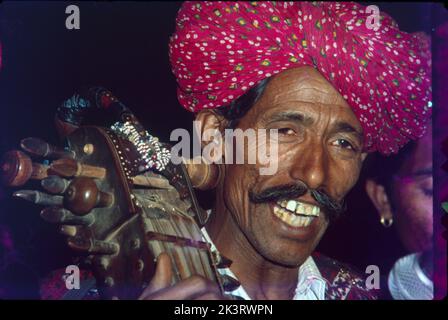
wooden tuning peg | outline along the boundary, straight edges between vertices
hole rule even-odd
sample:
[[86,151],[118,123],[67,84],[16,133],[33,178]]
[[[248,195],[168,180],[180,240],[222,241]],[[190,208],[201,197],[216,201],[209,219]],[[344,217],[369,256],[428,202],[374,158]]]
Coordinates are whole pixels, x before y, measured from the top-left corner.
[[103,179],[106,175],[106,171],[104,168],[83,164],[82,164],[75,160],[70,158],[64,158],[53,161],[50,166],[50,173],[69,178],[72,177],[85,177]]
[[102,241],[88,238],[80,237],[73,237],[68,240],[68,245],[73,249],[80,251],[84,251],[91,254],[105,254],[110,255],[118,253],[120,247],[117,243],[109,241]]
[[63,194],[66,190],[68,187],[70,182],[67,180],[60,177],[56,175],[51,175],[41,180],[41,184],[44,189],[48,192],[54,194]]
[[78,177],[71,182],[66,191],[64,197],[64,204],[66,208],[76,215],[87,215],[94,207],[107,207],[113,204],[114,199],[112,194],[100,191],[93,179],[84,177]]
[[59,207],[54,206],[52,207],[48,207],[44,209],[40,212],[40,216],[46,221],[51,223],[55,223],[69,225],[91,225],[94,221],[94,215],[79,216],[72,214],[69,210]]
[[62,205],[63,203],[63,197],[61,196],[53,195],[49,195],[45,193],[33,190],[20,190],[13,193],[14,197],[23,199],[40,205],[55,206]]
[[31,179],[35,179],[40,180],[47,177],[48,166],[42,165],[44,164],[33,163],[30,157],[24,153],[18,150],[14,150],[5,153],[2,157],[0,164],[0,172],[2,183],[7,186],[13,187],[22,186]]
[[73,158],[75,155],[73,151],[67,151],[59,147],[53,146],[41,139],[33,137],[22,139],[20,144],[22,149],[31,154],[42,157],[54,159],[55,158],[62,158],[66,157]]

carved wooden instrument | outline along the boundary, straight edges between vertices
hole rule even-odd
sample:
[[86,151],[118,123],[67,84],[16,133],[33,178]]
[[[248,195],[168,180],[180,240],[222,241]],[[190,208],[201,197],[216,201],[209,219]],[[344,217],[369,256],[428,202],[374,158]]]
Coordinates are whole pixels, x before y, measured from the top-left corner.
[[[42,219],[60,225],[60,232],[66,235],[68,245],[76,250],[93,272],[101,296],[106,299],[116,296],[121,299],[133,299],[138,297],[153,275],[157,256],[162,252],[168,252],[174,267],[173,284],[192,275],[200,275],[217,283],[223,293],[233,290],[239,285],[235,279],[219,275],[217,268],[229,266],[230,261],[211,252],[209,244],[203,240],[200,228],[205,222],[206,214],[198,205],[192,186],[208,187],[215,181],[218,173],[206,165],[175,165],[169,161],[161,170],[141,170],[145,163],[135,145],[118,131],[106,126],[84,124],[87,112],[99,111],[118,122],[132,124],[140,135],[144,130],[133,114],[107,90],[100,88],[91,88],[86,96],[75,96],[68,100],[59,108],[56,120],[57,127],[64,139],[64,147],[55,147],[38,138],[22,139],[21,146],[25,152],[15,150],[4,154],[0,167],[3,183],[10,186],[19,187],[31,179],[40,180],[44,191],[22,190],[14,192],[15,196],[46,206],[41,212]],[[37,160],[52,159],[49,164],[31,160],[31,156]],[[164,149],[170,146],[160,144]]]

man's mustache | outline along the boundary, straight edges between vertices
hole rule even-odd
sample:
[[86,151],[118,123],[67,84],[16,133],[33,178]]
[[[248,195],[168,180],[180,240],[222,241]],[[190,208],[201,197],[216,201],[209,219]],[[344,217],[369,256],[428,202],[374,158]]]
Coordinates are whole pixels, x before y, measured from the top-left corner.
[[329,220],[331,221],[339,217],[346,209],[345,200],[339,201],[334,199],[322,190],[310,189],[303,183],[297,183],[299,184],[277,186],[269,188],[259,193],[256,193],[251,190],[249,192],[249,198],[254,203],[259,203],[274,202],[286,199],[294,199],[304,195],[309,192],[313,198],[323,210],[326,214]]

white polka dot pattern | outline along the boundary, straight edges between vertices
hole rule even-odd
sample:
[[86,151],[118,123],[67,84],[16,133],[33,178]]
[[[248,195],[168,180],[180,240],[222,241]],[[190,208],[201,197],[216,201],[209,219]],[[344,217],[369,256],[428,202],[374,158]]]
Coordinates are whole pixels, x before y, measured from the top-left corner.
[[381,13],[381,27],[376,31],[368,29],[366,25],[368,14],[364,6],[353,3],[315,2],[185,2],[179,12],[176,21],[176,31],[170,40],[169,51],[172,68],[178,82],[178,98],[183,107],[193,112],[206,108],[214,108],[226,105],[238,98],[259,81],[288,69],[307,65],[314,66],[341,94],[352,108],[364,130],[366,151],[379,151],[384,154],[396,153],[408,140],[422,137],[431,114],[431,60],[429,39],[424,34],[410,34],[400,31],[396,23],[387,14]]

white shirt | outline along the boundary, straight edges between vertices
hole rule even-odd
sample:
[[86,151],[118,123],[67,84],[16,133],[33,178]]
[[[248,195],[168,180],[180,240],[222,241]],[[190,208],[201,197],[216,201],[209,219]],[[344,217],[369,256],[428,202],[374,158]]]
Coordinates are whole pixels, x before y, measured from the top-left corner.
[[[298,281],[293,300],[325,300],[326,281],[322,276],[317,267],[311,255],[300,267],[298,273]],[[243,286],[239,286],[237,289],[229,293],[233,295],[238,296],[246,300],[251,300]],[[204,238],[211,246],[211,251],[218,251],[209,236],[205,228],[201,229]],[[227,275],[237,279],[237,278],[229,268],[225,268],[217,270],[221,275]]]

